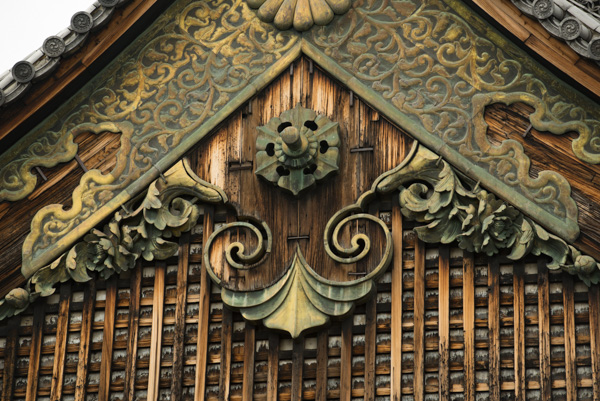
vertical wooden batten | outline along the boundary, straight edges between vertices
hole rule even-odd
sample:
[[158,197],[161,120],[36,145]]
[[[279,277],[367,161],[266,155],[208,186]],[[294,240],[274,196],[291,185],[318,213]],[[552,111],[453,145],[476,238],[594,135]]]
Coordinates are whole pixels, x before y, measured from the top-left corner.
[[115,319],[117,286],[116,277],[113,277],[107,281],[104,322],[103,328],[102,351],[100,373],[100,379],[98,397],[98,401],[108,401],[110,393],[111,375]]
[[475,314],[475,271],[474,258],[473,253],[465,252],[463,256],[463,320],[464,336],[465,394],[465,401],[475,401]]
[[304,348],[304,340],[299,340],[301,341],[296,340],[293,345],[292,356],[292,382],[291,397],[291,401],[302,401],[303,381],[303,364],[304,360],[303,356]]
[[593,395],[593,400],[600,400],[600,357],[599,353],[600,347],[600,289],[598,285],[594,285],[590,289],[588,294],[589,298],[590,335],[591,355]]
[[444,245],[439,247],[439,279],[438,302],[439,320],[438,324],[439,340],[439,352],[440,356],[439,363],[439,401],[448,401],[450,396],[450,371],[449,369],[450,355],[450,275],[449,260],[450,256],[449,247]]
[[242,389],[242,401],[251,401],[253,398],[254,372],[255,368],[255,326],[249,323],[245,323],[244,357],[244,371]]
[[27,380],[26,401],[35,401],[37,398],[37,393],[39,377],[40,358],[43,333],[44,319],[45,309],[43,305],[38,305],[34,309],[31,344]]
[[328,377],[327,373],[328,357],[328,335],[325,330],[321,330],[318,334],[317,339],[317,366],[316,389],[316,395],[315,399],[319,400],[327,398],[327,381]]
[[391,401],[400,401],[402,396],[402,309],[403,305],[402,300],[403,293],[402,288],[402,275],[403,263],[402,259],[403,247],[403,242],[402,217],[399,204],[394,202],[392,213],[393,256],[392,267],[391,304]]
[[524,266],[523,262],[516,262],[514,266],[513,293],[514,325],[514,360],[515,382],[515,401],[525,401],[526,378],[525,365],[525,311]]
[[164,297],[165,283],[165,276],[166,264],[163,262],[158,262],[155,270],[154,281],[153,299],[152,320],[152,329],[150,349],[150,357],[148,379],[148,384],[147,401],[157,401],[159,396],[160,369],[161,363],[162,338],[163,324]]
[[577,368],[576,351],[575,325],[574,292],[573,277],[565,274],[563,281],[563,304],[564,323],[565,355],[566,385],[567,401],[577,401],[577,383],[576,372]]
[[9,401],[13,399],[14,383],[14,377],[16,365],[18,346],[19,330],[20,318],[19,316],[11,317],[8,323],[8,330],[5,349],[4,350],[4,368],[2,378],[2,392],[0,395],[0,401]]
[[425,396],[424,380],[425,366],[425,245],[418,237],[415,241],[415,256],[414,279],[414,388],[414,397],[415,401],[423,401]]
[[86,398],[87,389],[86,385],[88,372],[90,348],[91,336],[93,326],[95,301],[96,295],[96,283],[92,279],[87,285],[87,289],[84,294],[83,305],[81,329],[80,330],[80,346],[78,356],[77,374],[74,401],[84,401]]
[[60,286],[60,295],[58,317],[56,333],[56,342],[55,347],[53,371],[50,400],[55,401],[62,399],[62,393],[66,352],[66,348],[68,335],[69,313],[70,300],[71,296],[71,282],[67,282]]
[[[195,401],[204,401],[205,397],[206,370],[207,356],[207,345],[208,335],[210,296],[210,281],[205,266],[202,266],[200,274],[201,278],[199,299],[198,318],[197,352],[196,361],[195,394]],[[204,210],[203,225],[203,246],[207,243],[209,236],[213,233],[214,209],[208,205]]]
[[375,293],[367,302],[365,314],[366,314],[365,343],[365,375],[364,386],[365,390],[364,399],[366,401],[374,401],[376,394],[375,372],[376,366],[376,332],[377,310],[377,298]]
[[224,306],[222,310],[223,318],[221,328],[221,355],[220,366],[219,389],[219,401],[226,401],[230,399],[231,367],[231,362],[232,354],[231,356],[232,342],[232,310]]
[[340,381],[340,401],[351,401],[352,377],[352,331],[353,323],[352,319],[348,318],[342,322],[341,345]]
[[180,243],[178,257],[178,265],[176,294],[175,321],[173,345],[173,361],[171,387],[171,401],[179,401],[182,399],[182,383],[183,375],[184,353],[185,321],[186,317],[187,295],[188,268],[189,260],[190,238],[189,233],[184,233],[180,238]]
[[538,321],[539,341],[540,375],[540,395],[542,400],[550,400],[552,393],[551,361],[550,316],[549,274],[548,270],[543,260],[537,262],[538,272]]
[[130,285],[130,298],[128,318],[128,333],[126,366],[124,384],[124,391],[125,399],[132,400],[135,394],[135,383],[137,363],[138,337],[139,328],[140,300],[142,269],[141,264],[138,263],[132,274]]
[[267,401],[277,401],[278,393],[278,379],[279,357],[279,334],[271,332],[269,334],[269,338],[268,343],[269,343],[268,366],[267,391]]
[[496,400],[500,400],[500,318],[499,314],[500,302],[500,272],[498,260],[494,258],[489,261],[488,268],[488,310],[489,356],[489,369],[488,382],[490,399]]

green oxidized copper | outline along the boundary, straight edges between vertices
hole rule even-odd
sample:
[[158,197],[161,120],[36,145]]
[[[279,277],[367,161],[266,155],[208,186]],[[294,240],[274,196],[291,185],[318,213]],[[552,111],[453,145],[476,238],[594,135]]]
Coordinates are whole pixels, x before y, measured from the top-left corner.
[[54,293],[56,284],[70,280],[85,282],[93,278],[89,275],[94,271],[101,280],[132,269],[138,259],[151,260],[164,260],[176,254],[179,248],[178,243],[173,240],[194,227],[201,214],[201,204],[212,204],[226,202],[227,198],[220,189],[202,180],[195,175],[185,160],[178,163],[161,177],[151,184],[146,192],[126,203],[113,217],[109,222],[99,229],[92,229],[77,243],[52,263],[39,269],[29,279],[25,287],[13,289],[0,303],[0,319],[20,313],[32,302],[39,297],[46,297]]
[[295,108],[284,112],[278,117],[274,117],[264,126],[258,127],[258,132],[256,143],[256,174],[273,183],[283,189],[297,195],[338,171],[339,155],[339,124],[330,120],[325,116],[318,115],[313,111],[302,107],[298,104]]
[[447,162],[423,146],[415,143],[410,155],[401,166],[381,176],[377,183],[377,191],[381,193],[399,192],[399,201],[403,215],[409,219],[424,224],[414,229],[420,239],[425,242],[446,244],[457,241],[459,247],[471,252],[483,253],[492,256],[506,250],[508,259],[519,260],[529,254],[549,256],[548,269],[562,269],[577,276],[588,285],[600,282],[600,266],[592,257],[582,254],[563,240],[547,231],[515,208],[484,189],[478,184],[456,172]]
[[113,124],[120,133],[131,128],[131,136],[121,134],[121,148],[114,171],[105,175],[93,170],[85,174],[73,195],[73,207],[67,211],[60,205],[50,205],[37,212],[23,250],[23,274],[28,277],[57,258],[85,233],[109,217],[135,193],[139,192],[229,115],[256,94],[303,52],[372,106],[455,167],[557,235],[573,242],[578,237],[577,210],[568,182],[557,172],[542,171],[533,179],[529,174],[530,161],[519,142],[508,139],[497,145],[488,140],[484,112],[487,104],[525,102],[536,109],[529,119],[536,130],[558,135],[574,132],[578,135],[573,142],[573,153],[585,162],[600,163],[600,107],[565,84],[488,26],[477,15],[454,0],[357,0],[346,14],[334,18],[327,26],[316,27],[303,33],[282,31],[260,20],[244,0],[217,0],[213,1],[178,1],[126,50],[55,113],[29,133],[14,148],[0,156],[0,199],[23,199],[35,188],[35,177],[29,171],[38,164],[49,167],[74,156],[71,136],[83,124]]

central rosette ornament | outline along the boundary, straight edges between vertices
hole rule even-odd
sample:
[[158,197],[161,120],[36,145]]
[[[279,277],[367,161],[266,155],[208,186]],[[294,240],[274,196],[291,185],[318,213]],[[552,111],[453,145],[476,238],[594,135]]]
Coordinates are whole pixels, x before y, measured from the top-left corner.
[[264,126],[258,127],[256,163],[257,167],[255,174],[290,192],[296,196],[313,185],[338,171],[339,153],[339,124],[330,120],[326,116],[318,115],[312,110],[297,105],[294,109],[285,111],[278,117],[274,117]]

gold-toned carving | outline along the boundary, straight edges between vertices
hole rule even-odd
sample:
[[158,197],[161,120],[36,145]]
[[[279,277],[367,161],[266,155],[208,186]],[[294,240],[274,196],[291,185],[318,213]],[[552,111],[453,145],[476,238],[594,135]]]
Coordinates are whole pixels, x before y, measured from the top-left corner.
[[344,14],[351,8],[352,0],[248,0],[248,4],[253,8],[257,8],[257,15],[262,21],[269,22],[273,22],[276,27],[282,30],[290,29],[292,26],[299,31],[306,31],[316,24],[322,26],[326,25],[332,21],[335,14]]

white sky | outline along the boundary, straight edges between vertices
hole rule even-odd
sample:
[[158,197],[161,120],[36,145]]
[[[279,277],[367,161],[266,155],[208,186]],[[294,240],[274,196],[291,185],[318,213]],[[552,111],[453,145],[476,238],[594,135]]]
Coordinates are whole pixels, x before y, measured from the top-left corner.
[[75,12],[85,10],[94,2],[91,0],[0,0],[0,73],[10,69],[17,62],[23,59],[31,53],[42,46],[44,40],[48,37],[56,34],[70,25],[70,19]]

